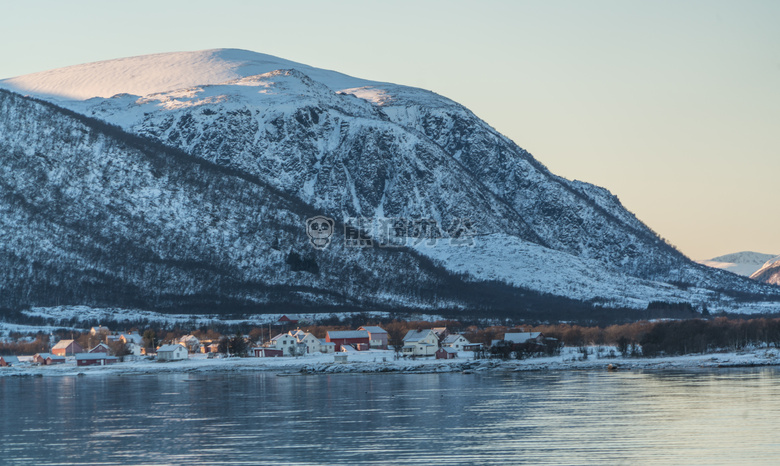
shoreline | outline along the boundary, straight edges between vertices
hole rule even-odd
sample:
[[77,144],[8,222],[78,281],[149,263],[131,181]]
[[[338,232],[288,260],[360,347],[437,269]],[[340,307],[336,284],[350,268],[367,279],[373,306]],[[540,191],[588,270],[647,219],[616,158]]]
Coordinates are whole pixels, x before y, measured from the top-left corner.
[[353,373],[367,374],[376,373],[464,373],[546,371],[608,371],[610,365],[617,371],[690,370],[707,369],[780,366],[780,350],[773,348],[765,348],[750,351],[717,353],[649,358],[597,357],[591,356],[584,360],[578,360],[567,355],[516,360],[474,359],[472,354],[461,352],[458,358],[447,360],[424,358],[395,360],[391,351],[372,350],[350,355],[347,363],[335,363],[332,354],[319,354],[300,357],[268,358],[222,358],[208,359],[203,355],[194,355],[187,360],[166,362],[143,360],[117,363],[104,366],[76,366],[72,359],[63,364],[47,366],[19,365],[8,367],[0,367],[0,377],[31,377],[105,375],[125,376],[167,373],[193,373],[206,374],[212,372],[275,372],[287,375],[303,375]]

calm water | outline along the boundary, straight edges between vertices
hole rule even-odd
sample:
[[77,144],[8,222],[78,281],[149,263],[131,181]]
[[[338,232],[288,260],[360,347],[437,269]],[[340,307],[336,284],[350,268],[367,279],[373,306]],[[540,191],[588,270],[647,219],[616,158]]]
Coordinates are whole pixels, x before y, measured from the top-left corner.
[[228,373],[26,378],[0,377],[0,464],[384,464],[388,465],[415,464],[779,464],[780,438],[776,430],[780,416],[780,372],[773,369],[745,370],[708,372],[641,373],[573,372],[492,374],[428,374],[326,375],[279,377],[272,373],[232,374]]

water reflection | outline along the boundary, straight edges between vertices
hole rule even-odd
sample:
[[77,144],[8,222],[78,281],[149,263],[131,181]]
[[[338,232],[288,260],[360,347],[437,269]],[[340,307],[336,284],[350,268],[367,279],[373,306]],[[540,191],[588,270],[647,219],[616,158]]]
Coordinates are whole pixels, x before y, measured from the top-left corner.
[[325,375],[279,377],[272,373],[170,374],[116,377],[0,378],[0,457],[3,464],[361,464],[704,464],[773,464],[780,451],[772,430],[780,405],[775,369],[689,372],[557,372],[549,373]]

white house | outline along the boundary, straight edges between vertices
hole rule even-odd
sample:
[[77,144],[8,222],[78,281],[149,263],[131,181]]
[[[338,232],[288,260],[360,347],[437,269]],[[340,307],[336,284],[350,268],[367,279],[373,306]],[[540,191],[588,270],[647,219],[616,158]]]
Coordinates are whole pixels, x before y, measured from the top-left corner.
[[158,361],[167,361],[184,360],[188,358],[188,354],[187,350],[183,345],[179,344],[173,344],[171,345],[165,345],[158,348],[157,353],[157,357]]
[[322,353],[335,353],[335,343],[331,342],[328,342],[324,339],[320,339],[320,347],[319,351]]
[[198,338],[192,335],[187,335],[179,338],[179,344],[184,345],[190,353],[199,352],[200,342]]
[[403,339],[404,345],[401,352],[405,355],[422,356],[433,356],[439,348],[438,344],[439,340],[434,331],[429,329],[424,330],[410,330]]
[[139,347],[143,345],[143,340],[142,336],[136,333],[121,333],[119,336],[120,340],[125,344],[130,343],[136,343]]
[[453,350],[458,351],[464,351],[466,345],[469,345],[470,343],[464,336],[457,334],[451,334],[446,337],[442,343],[442,347],[455,349]]
[[321,347],[322,345],[319,339],[312,334],[307,332],[298,331],[296,338],[298,343],[304,345],[306,348],[306,353],[310,354],[317,352],[321,352]]
[[298,349],[298,340],[293,336],[288,333],[283,333],[274,337],[267,343],[267,347],[280,350],[282,351],[284,356],[291,356],[297,354]]
[[112,332],[106,327],[102,327],[104,326],[100,325],[97,327],[92,327],[90,331],[90,335],[93,336],[100,334],[104,335],[102,336],[108,335]]
[[369,334],[369,347],[372,349],[381,349],[386,350],[388,347],[388,335],[386,331],[380,327],[376,326],[361,326],[358,330],[366,330]]
[[126,347],[130,354],[130,355],[135,356],[141,356],[142,354],[142,346],[139,344],[131,341],[126,343]]
[[[522,344],[528,342],[543,343],[544,337],[542,333],[538,332],[508,332],[504,334],[503,340],[510,343],[515,344]],[[493,346],[501,340],[493,340],[492,343]]]

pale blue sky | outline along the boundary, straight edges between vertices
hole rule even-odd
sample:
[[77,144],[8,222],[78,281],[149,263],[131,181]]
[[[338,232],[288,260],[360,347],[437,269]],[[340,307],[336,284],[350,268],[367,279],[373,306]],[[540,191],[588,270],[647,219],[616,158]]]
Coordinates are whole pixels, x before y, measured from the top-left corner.
[[700,259],[743,250],[780,254],[780,212],[774,187],[780,168],[780,1],[423,1],[157,1],[125,2],[46,1],[3,3],[3,27],[0,31],[0,78],[93,61],[159,52],[231,47],[253,50],[360,77],[427,88],[462,103],[561,176],[597,183],[618,195],[628,209],[692,258]]

